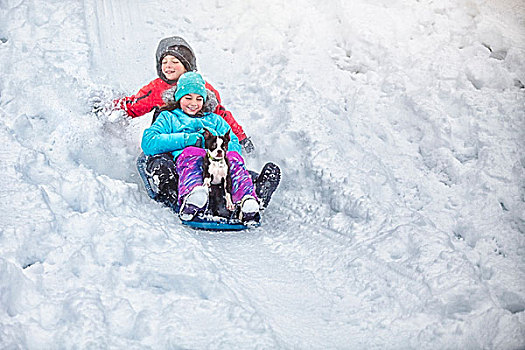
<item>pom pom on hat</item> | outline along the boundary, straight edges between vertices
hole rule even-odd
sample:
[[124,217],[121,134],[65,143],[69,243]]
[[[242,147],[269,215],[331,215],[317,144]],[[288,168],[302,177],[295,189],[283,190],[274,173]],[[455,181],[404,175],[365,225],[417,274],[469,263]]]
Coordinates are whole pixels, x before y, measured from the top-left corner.
[[187,72],[180,77],[177,83],[177,88],[174,94],[175,101],[179,101],[183,96],[192,93],[202,96],[206,101],[207,97],[207,92],[205,86],[205,82],[201,75],[197,73],[193,72]]

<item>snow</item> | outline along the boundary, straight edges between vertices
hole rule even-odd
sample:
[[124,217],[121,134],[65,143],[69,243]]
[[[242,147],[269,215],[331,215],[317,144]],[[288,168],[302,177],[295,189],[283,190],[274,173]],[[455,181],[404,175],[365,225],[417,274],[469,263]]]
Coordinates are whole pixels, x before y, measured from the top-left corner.
[[[0,196],[0,348],[15,349],[85,348],[180,349],[515,349],[525,348],[525,58],[525,5],[519,0],[466,0],[244,1],[203,1],[4,0],[0,4],[0,170],[3,175]],[[161,38],[182,35],[196,51],[199,70],[220,91],[223,101],[253,140],[258,152],[247,158],[248,167],[258,171],[267,160],[280,164],[284,176],[259,228],[239,233],[209,233],[182,227],[172,212],[149,199],[134,168],[143,130],[151,123],[151,115],[131,120],[118,113],[98,116],[90,113],[90,99],[132,94],[155,77],[155,47]]]

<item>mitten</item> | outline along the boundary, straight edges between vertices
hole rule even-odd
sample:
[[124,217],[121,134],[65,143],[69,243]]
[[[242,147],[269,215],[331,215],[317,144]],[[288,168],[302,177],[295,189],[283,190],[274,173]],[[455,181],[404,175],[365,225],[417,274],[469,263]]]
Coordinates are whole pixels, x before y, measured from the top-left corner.
[[185,147],[191,146],[202,147],[200,146],[204,143],[202,141],[203,137],[201,133],[188,133],[190,134],[185,134]]
[[246,154],[249,154],[256,150],[250,138],[248,137],[238,142],[240,143],[243,150]]

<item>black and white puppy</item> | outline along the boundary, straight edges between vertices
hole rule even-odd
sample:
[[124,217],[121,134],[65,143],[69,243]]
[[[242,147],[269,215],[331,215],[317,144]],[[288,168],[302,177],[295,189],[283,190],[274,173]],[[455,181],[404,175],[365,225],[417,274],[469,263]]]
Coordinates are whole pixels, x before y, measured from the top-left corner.
[[213,185],[221,185],[224,190],[224,197],[226,201],[226,208],[232,212],[235,208],[231,196],[232,184],[229,161],[226,157],[230,135],[229,131],[223,136],[215,136],[208,130],[204,128],[205,148],[207,152],[203,162],[203,177],[204,185],[209,188]]

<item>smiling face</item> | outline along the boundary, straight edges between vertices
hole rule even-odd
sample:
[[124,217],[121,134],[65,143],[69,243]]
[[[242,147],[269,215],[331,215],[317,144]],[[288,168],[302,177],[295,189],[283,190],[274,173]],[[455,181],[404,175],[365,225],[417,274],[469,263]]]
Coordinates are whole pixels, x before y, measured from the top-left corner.
[[163,59],[161,63],[161,67],[162,71],[168,80],[177,80],[180,76],[186,72],[186,69],[182,63],[174,56],[170,55],[166,55]]
[[201,110],[203,106],[204,100],[202,96],[194,93],[189,93],[191,94],[184,95],[179,101],[181,109],[187,114],[190,115],[194,115]]

